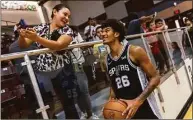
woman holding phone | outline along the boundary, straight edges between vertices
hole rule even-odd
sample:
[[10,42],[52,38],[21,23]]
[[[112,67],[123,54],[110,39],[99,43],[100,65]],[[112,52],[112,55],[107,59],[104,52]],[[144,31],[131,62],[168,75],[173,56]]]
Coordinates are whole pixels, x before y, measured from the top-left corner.
[[[52,89],[53,86],[55,88],[54,89],[62,104],[65,112],[66,119],[79,119],[79,117],[77,111],[75,107],[74,99],[76,98],[78,93],[76,93],[76,80],[74,74],[73,69],[68,51],[65,51],[61,52],[55,52],[39,54],[37,57],[33,66],[34,68],[35,74],[39,83],[42,82],[46,84],[44,85],[48,85],[46,89]],[[49,48],[53,50],[58,50],[56,51],[66,48],[71,43],[73,39],[72,38],[73,33],[72,30],[67,24],[69,22],[69,18],[71,14],[70,10],[67,8],[62,4],[57,4],[53,9],[51,17],[52,19],[51,23],[42,24],[34,27],[34,28],[21,29],[19,33],[19,38],[18,43],[21,49],[22,48],[26,48],[35,43],[36,45],[39,49],[44,48]],[[68,70],[69,74],[65,76],[64,76],[63,72]],[[52,81],[52,85],[51,82],[48,81]]]

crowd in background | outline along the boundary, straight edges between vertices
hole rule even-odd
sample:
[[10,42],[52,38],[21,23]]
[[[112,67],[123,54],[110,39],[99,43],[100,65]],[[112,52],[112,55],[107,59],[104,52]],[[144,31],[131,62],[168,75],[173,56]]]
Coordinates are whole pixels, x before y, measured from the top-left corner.
[[[182,59],[182,57],[180,47],[177,47],[181,44],[179,43],[172,42],[172,43],[166,41],[160,40],[157,34],[153,34],[145,37],[147,43],[148,43],[152,53],[158,69],[161,75],[163,75],[166,73],[170,70],[169,55],[165,44],[169,44],[169,48],[173,48],[173,53],[172,51],[173,56],[174,64],[179,64],[179,61],[183,60]],[[156,18],[154,15],[146,16],[139,17],[136,13],[130,13],[129,15],[130,21],[127,27],[126,24],[120,21],[122,23],[123,23],[126,29],[127,35],[132,35],[136,34],[152,32],[165,30],[169,29],[164,20],[165,19]],[[97,20],[93,18],[89,18],[88,20],[88,24],[85,28],[84,33],[85,38],[86,36],[86,41],[93,41],[102,40],[102,37],[100,33],[101,33],[102,29],[100,29],[100,25],[101,24],[97,23]],[[186,32],[183,32],[182,44],[184,49],[187,54],[188,55],[192,54],[190,48],[191,47]],[[188,17],[183,17],[183,22],[185,26],[189,26],[188,31],[192,43],[192,21],[187,18]],[[96,53],[96,49],[94,49],[94,53],[95,55],[98,51]],[[129,40],[128,38],[126,41]],[[102,46],[102,45],[103,44],[99,45]],[[105,48],[108,49],[108,47]]]
[[[71,64],[65,65],[61,64],[61,65],[53,69],[52,63],[47,62],[47,58],[49,59],[53,59],[56,57],[59,61],[65,61],[68,57],[66,58],[63,56],[64,52],[62,53],[40,54],[36,60],[37,64],[35,73],[39,83],[44,83],[46,87],[46,84],[53,84],[53,85],[55,92],[52,90],[53,88],[45,88],[50,90],[53,95],[57,94],[61,100],[65,112],[67,118],[79,118],[76,112],[75,103],[72,96],[78,97],[70,92],[74,93],[77,91],[72,87],[76,87],[71,81],[75,76],[77,80],[75,83],[79,85],[79,95],[77,102],[82,112],[80,118],[85,119],[85,118],[98,119],[98,118],[92,111],[91,107],[92,107],[89,93],[88,84],[88,80],[86,75],[83,69],[83,65],[85,61],[85,53],[92,55],[92,54],[96,57],[96,61],[100,63],[102,71],[105,71],[102,63],[103,63],[105,59],[105,55],[110,52],[109,47],[102,44],[97,44],[91,47],[83,48],[74,48],[70,53],[69,59],[72,57],[73,69],[69,69]],[[88,42],[101,40],[103,39],[101,26],[95,18],[88,18],[88,24],[84,30],[84,36],[81,36],[78,29],[74,26],[68,26],[69,22],[68,18],[67,18],[65,23],[62,23],[59,18],[67,17],[69,15],[63,16],[56,13],[60,11],[67,13],[65,14],[70,14],[68,9],[61,5],[53,7],[52,18],[53,19],[52,23],[38,26],[34,27],[38,35],[46,39],[50,39],[50,33],[45,32],[46,33],[42,33],[42,29],[48,30],[53,27],[53,25],[61,23],[60,28],[55,28],[55,29],[59,29],[63,32],[51,36],[53,40],[59,40],[62,35],[66,34],[69,36],[62,36],[65,37],[69,37],[73,40],[68,43],[62,43],[65,45],[82,43],[83,42]],[[167,29],[167,25],[165,24],[164,20],[160,19],[156,19],[153,15],[140,17],[136,14],[132,13],[132,19],[126,27],[125,25],[127,35],[137,34],[151,32],[165,30]],[[165,42],[158,39],[157,35],[152,34],[145,37],[148,44],[155,60],[157,68],[162,76],[163,75],[170,70],[169,57],[166,50],[164,46]],[[191,46],[188,36],[190,38],[193,44],[193,31],[192,22],[188,18],[184,18],[184,24],[190,28],[188,30],[189,36],[188,35],[184,33],[182,43],[184,49],[187,49],[188,54],[192,54],[191,51]],[[23,38],[30,38],[30,36],[24,35],[22,37],[21,30],[22,26],[19,24],[17,24],[14,29],[16,43],[15,41],[10,47],[10,52],[18,52],[23,50],[19,49],[18,41],[22,41]],[[24,49],[25,50],[39,49],[46,47],[57,50],[53,45],[57,45],[61,48],[60,44],[55,41],[52,43],[41,42],[46,40],[40,39],[30,44],[32,48]],[[174,63],[178,64],[182,62],[182,54],[178,42],[172,42],[171,45]],[[67,78],[66,82],[73,85],[70,86],[73,88],[64,87],[60,85],[63,84],[63,80],[59,81],[58,80],[63,77]],[[14,61],[16,63],[20,65],[21,61]],[[34,31],[29,29],[27,32],[32,32]],[[51,33],[54,34],[54,28],[53,30]],[[60,74],[61,71],[65,76]],[[20,68],[22,72],[24,68]],[[68,71],[73,71],[72,74]],[[45,71],[49,73],[44,74]],[[52,55],[54,57],[48,57]],[[44,65],[45,63],[50,65]],[[61,93],[62,90],[65,93]],[[45,61],[41,61],[45,59]],[[48,66],[52,66],[49,68]],[[19,44],[22,45],[22,43]],[[47,66],[47,68],[44,67]],[[64,95],[60,94],[66,94]]]

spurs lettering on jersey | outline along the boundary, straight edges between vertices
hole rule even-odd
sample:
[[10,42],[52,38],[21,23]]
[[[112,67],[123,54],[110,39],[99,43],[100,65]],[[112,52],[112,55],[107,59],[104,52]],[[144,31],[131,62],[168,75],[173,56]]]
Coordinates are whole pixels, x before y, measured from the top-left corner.
[[114,67],[109,70],[109,75],[111,76],[115,74],[118,76],[120,71],[129,71],[129,65],[119,65],[115,67]]
[[116,78],[115,81],[117,84],[117,89],[124,88],[122,87],[127,87],[131,84],[130,83],[128,79],[128,76],[126,75],[121,76],[120,77],[119,72],[124,71],[129,71],[130,69],[129,70],[129,65],[125,64],[127,65],[119,65],[110,69],[109,71],[109,75],[112,76],[115,74]]

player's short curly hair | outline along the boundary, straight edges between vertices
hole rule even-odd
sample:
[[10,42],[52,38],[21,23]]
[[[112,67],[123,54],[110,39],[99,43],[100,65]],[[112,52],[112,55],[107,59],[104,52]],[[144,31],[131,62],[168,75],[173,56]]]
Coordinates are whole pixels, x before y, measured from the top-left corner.
[[110,19],[106,20],[104,23],[103,21],[101,28],[102,26],[102,29],[107,27],[111,27],[113,30],[114,31],[119,33],[120,35],[119,36],[119,40],[120,42],[124,40],[125,38],[125,29],[122,23],[119,21],[115,19]]

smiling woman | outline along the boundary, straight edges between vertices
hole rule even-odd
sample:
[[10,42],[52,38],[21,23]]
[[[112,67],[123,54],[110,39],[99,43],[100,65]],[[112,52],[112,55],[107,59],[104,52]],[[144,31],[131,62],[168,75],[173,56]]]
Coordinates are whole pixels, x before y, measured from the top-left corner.
[[[67,8],[62,4],[57,4],[53,9],[52,16],[51,14],[52,20],[52,22],[47,24],[42,24],[34,27],[33,29],[29,28],[24,30],[25,29],[21,29],[20,31],[19,44],[21,48],[25,48],[30,46],[34,41],[39,49],[40,48],[46,47],[55,50],[59,50],[64,48],[68,46],[72,40],[72,30],[65,24],[69,22],[70,10]],[[64,66],[65,60],[66,62],[68,58],[65,54],[51,53],[46,53],[44,54],[40,54],[37,59],[36,62],[35,68],[39,70],[40,71],[51,71],[56,70]],[[58,65],[55,60],[62,61],[62,62],[59,63]]]
[[[46,86],[50,82],[52,82],[52,84],[57,95],[60,99],[64,109],[65,113],[67,119],[78,119],[79,117],[77,111],[75,107],[74,100],[77,96],[76,88],[77,88],[75,76],[73,70],[73,68],[70,55],[68,51],[64,51],[60,52],[45,53],[38,55],[33,66],[37,79],[39,83],[44,83],[44,88],[53,91],[52,86]],[[53,50],[59,50],[63,49],[69,45],[71,42],[72,44],[73,30],[66,24],[69,23],[69,18],[71,14],[70,10],[67,8],[62,4],[57,4],[53,9],[51,17],[52,19],[51,23],[41,24],[33,28],[21,29],[19,33],[20,34],[19,39],[19,44],[20,48],[26,48],[33,44],[35,44],[39,49],[42,48],[49,48]],[[64,87],[63,83],[67,83],[66,82],[70,85]],[[69,91],[73,91],[72,95],[69,96]],[[66,71],[70,72],[67,76],[65,72]]]

